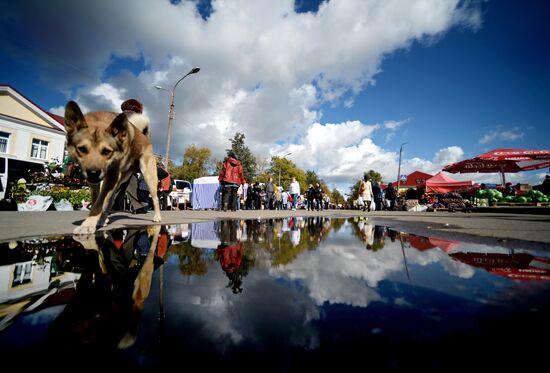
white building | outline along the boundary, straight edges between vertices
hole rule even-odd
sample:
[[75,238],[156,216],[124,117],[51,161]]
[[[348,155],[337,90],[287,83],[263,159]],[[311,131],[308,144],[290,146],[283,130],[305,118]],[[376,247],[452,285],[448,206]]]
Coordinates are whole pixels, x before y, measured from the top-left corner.
[[55,160],[62,162],[64,157],[66,131],[63,124],[63,118],[45,111],[13,88],[7,85],[0,85],[0,180],[2,184],[0,191],[0,199],[4,198],[4,194],[10,183],[24,177],[28,182],[29,170],[37,171],[45,164]]

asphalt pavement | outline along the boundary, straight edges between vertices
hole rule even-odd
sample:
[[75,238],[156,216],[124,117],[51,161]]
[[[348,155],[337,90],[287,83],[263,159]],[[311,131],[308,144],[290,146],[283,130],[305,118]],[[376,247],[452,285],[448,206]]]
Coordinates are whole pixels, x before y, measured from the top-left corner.
[[[547,213],[539,214],[524,213],[476,212],[471,213],[438,211],[434,212],[388,211],[366,212],[355,210],[294,211],[258,210],[229,211],[225,212],[213,210],[187,210],[183,211],[162,211],[163,224],[169,225],[201,222],[216,219],[271,219],[275,218],[320,216],[330,218],[367,218],[371,223],[394,228],[406,232],[426,236],[512,247],[530,247],[550,249],[550,217]],[[0,211],[0,242],[56,235],[70,235],[75,227],[89,214],[84,211],[55,211],[33,212]],[[115,213],[110,216],[108,224],[101,230],[137,226],[153,225],[152,218],[153,212],[145,214]]]

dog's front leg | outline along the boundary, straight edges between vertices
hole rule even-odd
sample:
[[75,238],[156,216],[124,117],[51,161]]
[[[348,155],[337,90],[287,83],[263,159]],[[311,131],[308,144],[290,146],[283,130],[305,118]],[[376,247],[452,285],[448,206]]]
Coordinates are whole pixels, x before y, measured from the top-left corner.
[[90,184],[91,196],[91,202],[90,206],[94,206],[97,201],[98,201],[98,197],[100,190],[100,183],[96,183],[94,184]]
[[115,187],[117,184],[117,176],[112,178],[105,178],[101,184],[100,192],[88,216],[81,225],[72,232],[77,235],[82,235],[93,234],[96,230],[98,223],[106,218],[113,194],[115,191]]
[[153,203],[154,209],[154,213],[153,222],[161,222],[161,216],[159,203],[158,196],[158,180],[157,175],[156,162],[153,157],[148,157],[148,158],[140,160],[140,168],[150,193]]
[[151,240],[149,251],[147,256],[134,282],[132,298],[134,302],[134,310],[143,310],[145,300],[146,300],[150,292],[153,270],[154,272],[154,258],[161,226],[160,225],[156,225],[151,228],[147,229]]

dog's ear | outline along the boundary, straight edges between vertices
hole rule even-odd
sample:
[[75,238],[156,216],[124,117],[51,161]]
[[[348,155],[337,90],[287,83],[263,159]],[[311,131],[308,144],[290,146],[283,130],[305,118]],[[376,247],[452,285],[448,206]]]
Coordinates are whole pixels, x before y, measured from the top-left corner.
[[72,133],[74,131],[87,127],[87,124],[81,111],[77,103],[73,101],[69,101],[66,106],[65,111],[64,123],[68,134]]
[[113,137],[118,137],[120,140],[124,140],[128,134],[129,127],[129,123],[125,114],[119,114],[113,121],[107,130]]

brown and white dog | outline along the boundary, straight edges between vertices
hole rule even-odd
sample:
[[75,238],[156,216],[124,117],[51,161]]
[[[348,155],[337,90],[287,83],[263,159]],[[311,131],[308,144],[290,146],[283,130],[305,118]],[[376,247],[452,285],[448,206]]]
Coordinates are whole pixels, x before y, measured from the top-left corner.
[[72,158],[79,163],[83,174],[91,185],[92,199],[92,207],[89,215],[79,227],[75,228],[74,234],[91,234],[95,232],[97,226],[103,224],[111,208],[120,185],[127,181],[132,174],[140,171],[146,182],[153,201],[154,211],[153,222],[160,222],[161,218],[157,190],[158,183],[156,165],[151,142],[147,136],[130,122],[125,114],[119,114],[112,112],[93,112],[83,115],[78,105],[73,101],[69,101],[66,106],[65,113],[65,125],[67,132],[67,149]]

